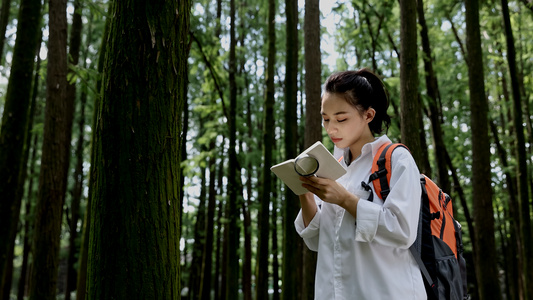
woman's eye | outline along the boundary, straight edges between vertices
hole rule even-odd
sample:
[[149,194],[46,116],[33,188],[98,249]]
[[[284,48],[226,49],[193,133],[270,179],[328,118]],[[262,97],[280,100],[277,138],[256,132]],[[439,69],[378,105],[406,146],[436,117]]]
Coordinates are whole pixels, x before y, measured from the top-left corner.
[[341,123],[347,120],[348,119],[343,119],[341,120],[336,121],[340,123]]
[[329,119],[323,119],[323,122],[329,122]]

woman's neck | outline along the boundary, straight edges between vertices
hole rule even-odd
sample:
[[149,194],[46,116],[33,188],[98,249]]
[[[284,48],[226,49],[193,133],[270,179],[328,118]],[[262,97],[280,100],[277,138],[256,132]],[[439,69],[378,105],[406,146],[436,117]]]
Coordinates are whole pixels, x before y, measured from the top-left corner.
[[375,141],[375,137],[371,134],[369,135],[365,135],[364,139],[363,137],[356,143],[349,147],[350,149],[350,153],[351,157],[350,158],[350,162],[352,162],[360,156],[363,146],[369,143],[371,143]]

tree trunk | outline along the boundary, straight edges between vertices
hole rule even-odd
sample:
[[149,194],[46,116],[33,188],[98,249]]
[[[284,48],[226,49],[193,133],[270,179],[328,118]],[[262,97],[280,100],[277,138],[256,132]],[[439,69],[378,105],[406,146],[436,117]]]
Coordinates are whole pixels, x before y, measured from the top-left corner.
[[[78,278],[76,300],[85,300],[87,292],[87,266],[89,249],[89,240],[91,229],[90,221],[91,219],[91,203],[92,195],[95,189],[96,177],[92,175],[96,173],[92,171],[95,165],[95,152],[91,150],[90,165],[91,165],[89,173],[88,184],[89,190],[88,194],[85,214],[82,229],[82,233],[79,257],[78,266]],[[106,21],[99,53],[97,68],[99,74],[103,73],[105,55],[107,51],[107,39],[111,22],[111,18],[107,18]],[[92,125],[91,145],[94,145],[97,139],[96,132],[98,118],[97,118],[101,103],[101,95],[97,94],[94,101]],[[101,87],[102,81],[100,76],[96,83],[96,90],[101,92]]]
[[87,284],[87,298],[92,299],[176,299],[180,297],[179,247],[180,233],[180,177],[181,115],[186,96],[190,1],[171,2],[120,1],[112,3],[109,15],[111,19],[103,76],[103,94],[97,115],[97,123],[93,149],[95,167],[91,170],[94,181],[91,197],[90,239]]
[[269,258],[271,254],[269,244],[270,222],[270,202],[272,187],[272,181],[270,167],[272,164],[272,150],[274,142],[274,131],[269,129],[275,127],[274,118],[275,91],[274,82],[274,75],[276,50],[275,43],[276,39],[275,30],[275,15],[276,11],[275,0],[268,0],[268,49],[266,81],[266,88],[265,103],[264,107],[265,115],[263,131],[263,155],[262,182],[260,189],[260,202],[258,230],[259,234],[257,252],[256,279],[256,299],[268,299],[269,277]]
[[4,61],[5,56],[3,55],[5,46],[5,40],[6,42],[5,36],[9,19],[12,0],[2,0],[2,4],[0,14],[0,65],[2,65]]
[[[72,197],[70,209],[71,214],[69,228],[69,250],[67,268],[65,296],[65,300],[71,300],[70,292],[76,290],[77,278],[77,273],[73,266],[76,261],[76,253],[78,253],[78,247],[76,242],[78,235],[78,222],[81,214],[79,214],[83,180],[83,154],[84,128],[85,124],[84,120],[85,104],[84,99],[80,99],[80,112],[79,116],[80,120],[78,124],[79,130],[76,151],[76,164],[74,176],[74,187],[72,193]],[[74,12],[72,18],[72,22],[69,45],[69,49],[70,65],[76,66],[79,60],[82,26],[82,9],[80,0],[74,1]],[[76,97],[76,82],[69,82],[67,89],[67,102],[71,105],[72,115],[73,117]],[[70,155],[69,150],[66,155]],[[74,74],[70,70],[69,73]]]
[[[277,224],[278,216],[278,206],[277,202],[278,196],[278,190],[274,188],[272,194],[272,210],[270,224],[270,229],[272,232],[272,248],[271,252],[272,260],[272,287],[273,291],[271,300],[280,300],[280,290],[279,279],[280,281],[279,272],[279,261],[278,234],[278,222]],[[275,178],[272,178],[272,186],[275,187]]]
[[437,164],[437,179],[436,181],[443,191],[450,192],[451,188],[446,160],[445,147],[441,125],[441,112],[439,108],[440,98],[438,83],[433,67],[432,53],[428,33],[428,29],[425,18],[424,11],[424,4],[423,0],[417,0],[417,13],[421,29],[420,31],[422,46],[424,53],[423,59],[424,63],[425,77],[427,93],[429,98],[428,105],[428,113],[431,123],[433,135],[433,143]]
[[[298,56],[299,52],[298,39],[298,4],[296,0],[286,0],[285,5],[287,21],[286,26],[286,45],[287,49],[286,58],[285,91],[285,113],[284,111],[285,133],[284,139],[285,145],[285,159],[291,159],[296,157],[298,148],[297,106],[298,84]],[[285,198],[282,204],[283,214],[283,243],[282,248],[283,252],[282,271],[282,299],[286,300],[301,299],[301,292],[300,288],[302,284],[302,270],[301,253],[303,244],[301,239],[295,229],[293,223],[299,211],[298,198],[290,189],[285,188]]]
[[[31,248],[31,240],[30,232],[32,231],[33,223],[30,218],[33,216],[32,203],[34,199],[33,187],[34,181],[33,177],[35,170],[36,155],[38,144],[39,136],[35,135],[34,137],[30,162],[29,171],[30,173],[27,191],[25,207],[26,219],[24,220],[23,243],[23,248],[22,263],[17,290],[17,300],[23,300],[27,290],[28,264],[29,266],[29,256]],[[38,78],[37,73],[35,78]]]
[[[304,28],[305,92],[306,97],[305,114],[305,124],[304,149],[318,141],[322,141],[322,130],[320,114],[321,100],[321,87],[322,83],[321,74],[320,28],[320,17],[319,0],[306,0],[305,5]],[[303,271],[302,299],[314,299],[314,292],[316,265],[316,261],[317,257],[316,253],[303,246]]]
[[424,164],[422,151],[427,150],[422,148],[420,134],[421,112],[418,94],[418,78],[417,45],[417,27],[416,18],[412,17],[416,15],[416,0],[408,0],[404,1],[400,1],[400,16],[401,26],[400,30],[401,48],[400,66],[401,94],[401,136],[402,142],[408,146],[415,160],[419,166],[423,166]]
[[525,299],[529,299],[533,297],[533,239],[530,216],[528,176],[527,163],[523,122],[522,104],[517,73],[516,58],[514,42],[509,13],[509,9],[507,0],[501,0],[507,47],[507,57],[512,88],[514,120],[516,139],[516,157],[518,168],[518,188],[520,208],[520,218],[523,260],[523,271],[525,291]]
[[[204,251],[205,254],[203,264],[201,290],[200,299],[205,300],[211,299],[211,295],[213,263],[213,252],[214,234],[215,226],[214,226],[216,207],[216,195],[217,197],[216,188],[216,175],[217,167],[216,165],[217,155],[214,155],[209,158],[208,170],[209,168],[209,190],[207,210],[206,229],[205,227],[206,234],[205,238]],[[213,139],[209,147],[211,149],[215,149],[216,145]]]
[[509,237],[507,239],[511,245],[506,248],[513,250],[508,253],[510,254],[509,259],[512,263],[506,264],[506,276],[510,279],[506,286],[507,291],[513,295],[510,299],[521,299],[523,298],[518,296],[520,288],[523,282],[522,274],[525,273],[522,271],[523,265],[520,264],[523,258],[522,249],[521,245],[523,241],[518,238],[520,231],[520,227],[518,222],[516,222],[516,217],[519,216],[519,205],[518,205],[515,179],[509,171],[507,159],[508,156],[505,148],[501,143],[498,135],[497,128],[494,122],[490,122],[490,127],[501,165],[505,171],[506,187],[508,194],[508,217],[507,215],[510,224]]
[[240,211],[238,203],[240,195],[238,195],[237,174],[237,169],[236,136],[237,130],[236,121],[237,115],[236,111],[237,107],[236,80],[236,37],[235,19],[236,15],[235,8],[235,0],[230,0],[230,43],[229,66],[229,86],[230,98],[229,131],[229,163],[228,186],[228,200],[226,204],[226,216],[227,222],[224,230],[225,237],[226,255],[224,261],[224,266],[226,270],[224,278],[225,284],[224,299],[231,300],[238,298],[239,284],[239,256],[238,251],[240,247],[239,237],[240,233],[238,222]]
[[41,164],[41,169],[39,179],[39,194],[37,203],[33,236],[33,265],[30,280],[30,299],[55,299],[58,273],[61,226],[62,220],[62,209],[65,197],[68,150],[70,146],[70,137],[66,134],[72,130],[68,128],[68,107],[66,99],[67,81],[67,54],[66,50],[67,36],[66,0],[52,0],[49,2],[50,30],[48,48],[47,79],[47,94]]
[[[224,295],[223,290],[223,278],[225,274],[222,267],[224,260],[223,256],[224,248],[223,250],[224,245],[222,241],[224,240],[223,224],[222,221],[224,213],[224,201],[219,201],[218,206],[217,221],[217,226],[216,239],[215,237],[216,244],[215,259],[216,257],[215,266],[215,273],[214,271],[215,285],[214,290],[215,299],[223,299]],[[218,195],[223,195],[223,188],[224,168],[219,166],[217,178]],[[220,166],[224,166],[224,155],[222,152]],[[226,144],[223,138],[221,145]]]
[[20,174],[25,171],[23,152],[28,132],[28,126],[30,102],[30,95],[34,66],[35,50],[38,46],[41,15],[41,0],[21,0],[21,7],[18,18],[17,37],[14,48],[12,65],[5,99],[4,108],[0,132],[0,178],[0,287],[2,286],[4,270],[8,261],[8,254],[13,244],[20,211],[20,203],[17,196],[19,187],[23,184],[20,180]]
[[480,34],[479,13],[479,7],[478,0],[466,0],[465,6],[468,60],[470,102],[471,116],[472,146],[473,159],[472,166],[472,186],[474,218],[475,241],[474,256],[478,290],[480,299],[501,299],[497,268],[497,264],[485,263],[489,261],[496,261],[497,257],[494,233],[494,217],[492,203],[492,197],[490,159],[490,148],[488,134],[488,104],[485,97],[483,63]]
[[[206,174],[206,167],[200,167],[200,190],[199,203],[197,209],[196,220],[194,224],[194,242],[192,252],[192,259],[189,271],[189,280],[188,284],[189,292],[188,299],[192,299],[196,300],[201,298],[201,288],[204,256],[208,253],[204,253],[205,245],[206,221],[206,197],[207,193]],[[200,126],[199,131],[201,136],[205,133],[205,129],[203,127],[204,121],[200,119]],[[206,151],[205,146],[201,146],[201,152]]]

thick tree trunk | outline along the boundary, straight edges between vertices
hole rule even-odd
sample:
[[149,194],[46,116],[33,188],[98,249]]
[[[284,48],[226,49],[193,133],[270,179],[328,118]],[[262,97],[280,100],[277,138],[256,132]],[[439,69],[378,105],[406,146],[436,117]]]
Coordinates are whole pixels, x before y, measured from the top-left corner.
[[186,95],[190,1],[170,2],[132,1],[112,2],[109,15],[111,19],[103,76],[103,94],[97,115],[96,131],[93,149],[94,167],[91,171],[95,181],[91,186],[94,190],[91,195],[90,242],[87,283],[88,299],[176,299],[180,297],[179,251],[180,203],[180,176],[181,115]]
[[401,42],[400,72],[401,88],[401,136],[402,142],[408,146],[415,160],[419,166],[425,166],[422,152],[427,150],[422,148],[421,138],[420,134],[421,130],[420,126],[421,122],[421,108],[418,93],[418,81],[417,40],[417,26],[416,19],[412,16],[416,16],[416,0],[400,1],[400,10],[401,26],[400,30]]
[[[285,133],[284,139],[285,145],[285,159],[291,159],[296,157],[298,148],[297,106],[298,98],[298,57],[299,53],[298,38],[298,4],[296,0],[285,0],[285,6],[287,19],[286,28],[286,45],[287,49],[286,58],[285,91],[285,113],[284,111]],[[283,252],[282,271],[282,299],[286,300],[301,299],[302,273],[303,268],[301,258],[301,253],[303,244],[301,239],[295,229],[293,223],[299,211],[298,198],[290,189],[285,188],[285,198],[282,204],[283,214],[283,243],[282,248]]]
[[488,134],[488,104],[485,97],[485,93],[482,51],[481,47],[478,0],[465,0],[467,38],[466,41],[468,53],[469,86],[470,98],[472,143],[473,160],[472,165],[472,176],[473,198],[475,241],[474,255],[478,290],[480,299],[501,299],[498,277],[497,265],[485,263],[489,261],[496,261],[497,257],[494,233],[494,218],[492,202],[492,197],[490,161],[490,148]]
[[35,223],[33,235],[33,265],[30,280],[30,299],[55,299],[58,273],[60,240],[62,217],[62,209],[65,197],[68,150],[70,146],[70,137],[66,134],[72,129],[68,129],[68,106],[66,102],[67,78],[67,35],[66,0],[51,0],[49,4],[49,31],[47,74],[47,97],[45,113],[44,133],[39,181],[39,195],[36,210]]
[[2,286],[4,270],[7,265],[9,252],[12,247],[18,222],[20,207],[17,194],[21,185],[20,174],[25,171],[23,152],[28,132],[28,126],[30,102],[30,95],[34,65],[35,51],[38,45],[40,28],[41,12],[41,0],[22,0],[18,18],[17,37],[15,45],[9,81],[6,94],[0,133],[0,179],[0,287]]

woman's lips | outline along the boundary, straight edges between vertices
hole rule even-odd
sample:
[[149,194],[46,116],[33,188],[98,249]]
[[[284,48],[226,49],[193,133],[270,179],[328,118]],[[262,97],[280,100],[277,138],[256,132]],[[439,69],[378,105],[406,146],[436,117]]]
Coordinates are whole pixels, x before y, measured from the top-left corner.
[[331,139],[333,143],[337,143],[341,141],[343,139],[341,138],[331,138]]

